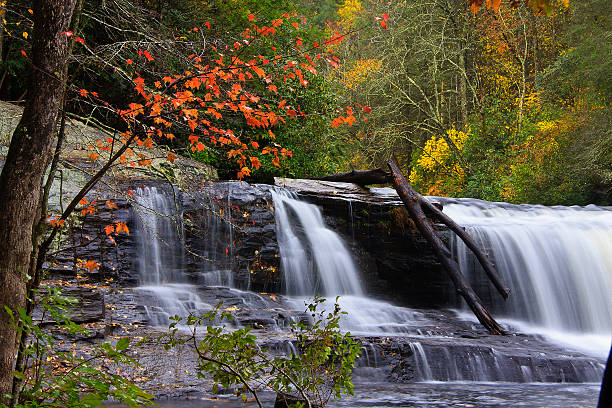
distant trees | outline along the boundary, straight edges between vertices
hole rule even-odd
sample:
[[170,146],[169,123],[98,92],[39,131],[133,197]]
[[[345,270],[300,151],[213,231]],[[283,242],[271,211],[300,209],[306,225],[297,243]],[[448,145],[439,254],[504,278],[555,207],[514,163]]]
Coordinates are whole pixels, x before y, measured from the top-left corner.
[[[360,2],[360,15],[390,13],[389,30],[384,33],[367,28],[355,35],[368,41],[348,40],[340,51],[346,60],[338,79],[346,85],[342,94],[345,99],[372,106],[368,123],[339,132],[355,152],[351,165],[357,168],[378,166],[393,154],[412,172],[411,182],[421,193],[477,197],[492,200],[562,204],[610,203],[610,173],[604,164],[611,154],[610,130],[599,125],[610,120],[609,64],[603,55],[609,55],[610,5],[600,1],[566,3],[539,1],[517,2],[444,0],[379,2],[364,0]],[[338,15],[339,24],[346,18]]]

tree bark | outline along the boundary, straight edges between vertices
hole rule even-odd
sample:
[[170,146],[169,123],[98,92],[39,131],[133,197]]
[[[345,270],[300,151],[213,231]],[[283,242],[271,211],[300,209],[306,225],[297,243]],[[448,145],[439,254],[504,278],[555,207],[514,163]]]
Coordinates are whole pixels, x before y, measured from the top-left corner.
[[467,91],[467,73],[466,56],[465,58],[466,51],[463,43],[461,40],[460,44],[459,57],[459,62],[458,64],[460,69],[459,76],[460,109],[461,113],[461,121],[462,129],[465,133],[468,128],[468,114]]
[[[4,166],[0,178],[0,270],[0,303],[13,311],[25,306],[25,292],[31,253],[39,231],[33,231],[38,219],[42,182],[55,138],[56,123],[66,84],[66,71],[70,38],[64,34],[68,29],[76,0],[35,0],[33,6],[34,31],[32,47],[32,59],[28,90],[28,101],[20,121],[13,134]],[[0,395],[11,393],[16,345],[16,332],[10,324],[9,314],[3,308],[0,313]]]
[[458,265],[453,258],[451,252],[437,235],[428,220],[421,206],[422,198],[408,183],[393,160],[389,160],[388,163],[392,176],[392,183],[418,229],[430,244],[434,250],[437,257],[444,267],[451,280],[452,280],[457,292],[464,298],[471,309],[483,326],[492,334],[505,334],[505,330],[498,324],[484,306],[479,298],[460,271]]
[[390,174],[379,168],[372,170],[353,170],[350,172],[333,174],[317,179],[322,181],[345,182],[354,183],[363,186],[373,184],[385,184],[389,182]]

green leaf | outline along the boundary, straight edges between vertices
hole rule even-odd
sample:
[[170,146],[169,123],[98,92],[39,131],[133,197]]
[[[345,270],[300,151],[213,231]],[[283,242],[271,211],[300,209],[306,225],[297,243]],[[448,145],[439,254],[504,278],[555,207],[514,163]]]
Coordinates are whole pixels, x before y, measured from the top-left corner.
[[117,342],[116,347],[116,351],[120,352],[128,348],[130,342],[130,338],[128,337],[123,337]]

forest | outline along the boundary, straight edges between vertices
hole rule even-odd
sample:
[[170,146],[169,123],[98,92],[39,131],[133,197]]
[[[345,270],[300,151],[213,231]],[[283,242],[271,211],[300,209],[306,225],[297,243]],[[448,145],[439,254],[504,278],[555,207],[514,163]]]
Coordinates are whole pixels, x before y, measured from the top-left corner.
[[[551,2],[540,12],[529,6],[490,8],[484,6],[475,14],[466,0],[415,2],[387,1],[158,1],[146,2],[84,1],[70,61],[66,111],[124,130],[126,126],[116,112],[147,99],[133,87],[136,79],[144,80],[148,90],[165,89],[171,77],[193,71],[196,64],[222,68],[229,58],[260,62],[266,76],[244,79],[245,88],[258,92],[280,119],[286,111],[292,121],[272,120],[268,127],[250,124],[226,106],[215,113],[200,112],[220,128],[230,131],[249,147],[243,151],[209,136],[195,142],[199,129],[176,125],[163,140],[172,150],[218,167],[222,178],[236,178],[246,166],[250,181],[270,181],[273,176],[316,177],[341,171],[378,167],[393,155],[410,175],[410,182],[423,194],[474,198],[521,203],[564,204],[609,204],[611,179],[610,94],[610,5],[608,1]],[[11,1],[3,6],[2,69],[0,97],[8,102],[25,99],[32,25],[28,2]],[[278,110],[282,101],[293,109]],[[198,84],[183,82],[188,91]],[[158,114],[172,115],[170,108]],[[244,39],[254,35],[252,43]]]
[[[587,206],[596,216],[612,207],[612,2],[601,0],[0,0],[0,253],[0,407],[100,406],[108,400],[134,406],[149,405],[161,389],[147,390],[150,378],[139,371],[138,350],[181,354],[188,345],[196,352],[184,374],[211,381],[210,396],[226,389],[251,405],[262,407],[261,390],[275,395],[274,407],[320,407],[355,392],[351,373],[369,348],[384,356],[409,356],[422,364],[428,355],[412,343],[388,345],[383,329],[372,344],[350,335],[341,316],[356,312],[337,298],[332,307],[320,295],[370,296],[365,277],[351,278],[353,269],[377,270],[373,290],[392,292],[395,263],[408,257],[396,248],[381,252],[369,235],[375,230],[385,243],[408,242],[420,251],[413,234],[429,216],[428,236],[440,258],[453,265],[456,292],[482,306],[463,274],[453,238],[438,238],[443,223],[468,242],[466,230],[441,212],[444,205],[470,205],[477,199],[509,211],[548,211],[549,206]],[[394,185],[410,211],[407,194],[423,207],[412,220],[383,196],[367,196],[298,184],[299,195],[251,187],[292,179],[317,179],[388,167],[394,176],[357,185]],[[333,255],[319,254],[329,265],[313,260],[300,260],[314,277],[306,293],[291,293],[286,282],[291,263],[282,249],[308,238],[310,243],[293,251],[315,257],[319,250],[308,229],[315,224]],[[298,314],[265,319],[252,309],[270,311],[307,294],[307,322]],[[102,298],[102,318],[75,320],[72,308],[83,306],[83,291]],[[603,371],[602,359],[588,355],[576,358],[586,368],[570,382],[592,383]],[[145,309],[148,323],[108,320],[114,304]],[[268,319],[295,337],[268,349]],[[496,273],[485,252],[496,249],[470,240],[469,245],[487,273]],[[529,376],[521,364],[522,382],[556,382],[538,371],[544,363],[530,363]],[[142,290],[177,300],[173,306],[138,304]],[[219,288],[263,295],[265,305],[254,307],[242,292],[233,299]],[[475,329],[480,337],[508,332],[484,310],[494,325]],[[143,329],[162,308],[166,332]],[[504,297],[513,296],[502,279],[515,279],[503,271],[492,280]],[[592,241],[603,242],[610,230],[606,214],[591,224],[604,228]],[[425,249],[419,261],[426,272],[441,269]],[[428,364],[426,372],[414,369],[410,380],[438,381]],[[348,194],[349,215],[339,214],[335,195]],[[199,267],[217,273],[230,273],[228,280],[207,281]],[[346,247],[355,253],[375,252],[375,262],[345,256]],[[182,316],[172,313],[177,305],[207,305]],[[599,288],[605,292],[611,276],[602,255],[602,282]],[[321,211],[294,202],[299,196],[318,204]],[[450,309],[452,304],[424,303],[414,307]],[[296,232],[281,224],[285,218],[301,225]],[[274,232],[274,245],[268,242],[270,230],[258,225],[263,219]],[[279,345],[292,348],[287,357],[277,355]],[[604,299],[601,313],[612,313],[612,304]],[[192,243],[197,232],[210,244]],[[155,221],[138,212],[143,209],[158,217]],[[467,376],[447,374],[450,382]],[[409,283],[420,286],[429,276]],[[414,188],[402,194],[400,184]],[[460,333],[459,325],[444,329]],[[154,270],[156,279],[142,277]],[[542,250],[551,265],[554,257]]]

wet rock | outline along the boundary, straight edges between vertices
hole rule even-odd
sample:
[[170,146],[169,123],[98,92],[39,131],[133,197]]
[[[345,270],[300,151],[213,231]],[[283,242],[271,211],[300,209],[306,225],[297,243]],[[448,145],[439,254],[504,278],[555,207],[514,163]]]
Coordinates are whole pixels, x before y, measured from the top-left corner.
[[[457,305],[454,287],[429,245],[416,228],[410,219],[394,189],[388,188],[366,188],[350,183],[341,183],[311,180],[297,180],[277,178],[274,183],[298,193],[301,198],[319,206],[325,215],[327,224],[340,233],[355,253],[370,294],[392,300],[399,305],[424,308],[452,307]],[[444,240],[448,233],[444,227],[437,226]]]
[[[75,303],[68,307],[67,315],[73,322],[78,324],[104,321],[105,317],[105,302],[104,293],[97,288],[73,286],[66,286],[61,288],[61,296],[74,299]],[[55,324],[56,320],[47,312],[40,307],[35,309],[32,316],[34,321],[41,322],[44,324]]]

